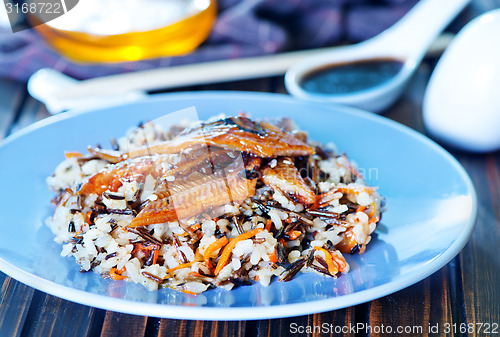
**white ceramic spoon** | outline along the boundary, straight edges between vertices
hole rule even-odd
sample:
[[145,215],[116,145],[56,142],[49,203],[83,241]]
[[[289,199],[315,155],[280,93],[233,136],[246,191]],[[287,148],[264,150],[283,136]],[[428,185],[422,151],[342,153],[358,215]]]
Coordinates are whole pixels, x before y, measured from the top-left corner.
[[[467,4],[471,0],[421,0],[399,21],[390,28],[377,36],[364,42],[342,48],[335,51],[319,54],[301,61],[290,68],[285,77],[285,85],[290,94],[300,98],[323,102],[342,103],[379,113],[391,105],[399,96],[429,47],[436,37]],[[365,90],[342,94],[325,94],[308,91],[302,88],[301,83],[306,76],[319,70],[341,64],[374,59],[395,59],[400,60],[404,63],[402,69],[391,79],[384,83]]]
[[472,21],[462,29],[441,57],[431,77],[424,97],[423,110],[424,124],[431,135],[441,141],[456,147],[476,152],[486,152],[500,149],[500,8],[489,12]]

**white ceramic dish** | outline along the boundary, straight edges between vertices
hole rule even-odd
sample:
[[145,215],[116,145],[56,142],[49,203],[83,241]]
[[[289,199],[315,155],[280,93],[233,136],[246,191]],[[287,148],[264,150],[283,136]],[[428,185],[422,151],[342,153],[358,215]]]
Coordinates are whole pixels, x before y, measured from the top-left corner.
[[441,57],[433,72],[426,90],[423,103],[423,121],[430,135],[442,142],[466,150],[476,152],[486,152],[500,149],[500,80],[500,45],[497,41],[500,34],[500,8],[488,12],[473,20],[462,29]]
[[[427,50],[435,38],[471,0],[450,0],[446,1],[434,0],[421,0],[398,22],[382,33],[366,41],[309,57],[291,67],[287,72],[285,78],[285,84],[289,93],[299,98],[320,102],[345,104],[377,113],[381,112],[392,105],[401,94],[404,88],[420,63]],[[376,59],[391,59],[400,61],[403,65],[400,71],[392,78],[376,86],[362,90],[345,93],[331,94],[308,91],[302,87],[302,82],[308,75],[337,65],[348,64],[354,62],[378,60]]]

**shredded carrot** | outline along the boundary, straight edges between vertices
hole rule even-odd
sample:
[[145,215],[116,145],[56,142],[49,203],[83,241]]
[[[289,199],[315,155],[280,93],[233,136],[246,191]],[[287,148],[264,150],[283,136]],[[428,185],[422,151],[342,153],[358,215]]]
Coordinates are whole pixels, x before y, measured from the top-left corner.
[[185,264],[180,264],[176,267],[172,268],[166,270],[166,273],[169,273],[175,271],[179,269],[186,268],[190,267],[194,262],[198,262],[196,261],[191,261],[193,262],[183,263]]
[[283,238],[280,238],[279,241],[284,247],[287,247],[288,244],[287,243]]
[[286,223],[290,224],[292,221],[292,219],[290,218],[288,218],[284,220]]
[[79,152],[75,152],[77,151],[73,152],[65,152],[65,158],[68,159],[74,157],[83,157],[83,154]]
[[86,220],[87,224],[91,225],[91,216],[92,212],[87,212],[86,215]]
[[363,212],[368,208],[365,206],[361,205],[357,208],[356,212]]
[[342,241],[335,245],[335,248],[339,250],[343,253],[350,253],[351,251],[358,243],[355,238],[355,236],[352,231],[351,227],[344,232]]
[[371,207],[371,210],[369,214],[368,213],[369,218],[371,218],[375,215],[376,211],[376,204],[374,200],[373,202],[370,207]]
[[269,258],[272,263],[277,263],[278,261],[278,259],[277,254],[275,249],[273,252],[274,253],[269,254]]
[[153,245],[149,245],[145,246],[142,242],[139,242],[134,244],[134,248],[132,252],[130,253],[132,254],[136,253],[140,251],[143,251],[144,254],[146,254],[146,252],[152,250],[156,248],[157,247]]
[[272,223],[272,220],[270,219],[268,219],[265,226],[265,231],[266,229],[269,233],[270,232]]
[[314,249],[317,250],[323,251],[325,254],[325,260],[327,264],[329,273],[332,275],[336,275],[338,272],[339,271],[334,261],[333,262],[332,254],[327,250],[321,247],[315,246]]
[[210,258],[213,252],[223,247],[229,242],[226,236],[224,236],[212,243],[205,249],[204,256],[204,260],[207,267],[211,269],[212,265],[210,261]]
[[154,254],[153,258],[152,265],[156,264],[157,260],[159,256],[159,250],[154,250],[154,251],[153,255]]
[[353,187],[338,187],[336,188],[336,192],[338,191],[343,193],[354,194],[358,194],[361,192],[365,192],[371,195],[378,188],[374,187],[362,186],[351,188]]
[[290,239],[290,240],[294,240],[298,238],[302,233],[302,232],[297,230],[293,230],[287,233],[287,234]]
[[263,230],[262,228],[258,228],[251,231],[241,234],[229,242],[225,247],[219,260],[215,270],[213,274],[218,275],[220,272],[228,262],[230,256],[232,251],[238,242],[248,239],[254,236]]
[[[201,228],[201,224],[199,223],[197,223],[193,225],[188,228],[193,232],[194,232],[199,229]],[[185,236],[189,234],[187,231],[183,233],[178,235],[179,236]]]
[[372,223],[376,223],[380,220],[379,217],[376,216],[376,217],[371,218],[369,221],[370,225]]
[[[119,274],[116,268],[111,268],[110,272],[109,273],[110,277],[114,280],[123,280],[127,278],[126,276],[123,276]],[[121,272],[123,272],[122,270]]]
[[181,290],[182,292],[188,294],[196,296],[198,295],[197,293],[187,290]]

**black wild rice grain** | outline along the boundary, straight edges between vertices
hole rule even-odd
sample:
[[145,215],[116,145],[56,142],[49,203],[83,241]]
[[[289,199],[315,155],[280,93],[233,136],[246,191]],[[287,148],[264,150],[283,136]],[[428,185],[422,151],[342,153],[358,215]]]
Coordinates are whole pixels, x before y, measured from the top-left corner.
[[127,209],[122,210],[116,209],[107,209],[107,212],[110,213],[124,215],[135,215],[136,213],[135,211],[127,208]]
[[145,266],[149,266],[153,264],[154,257],[155,253],[155,250],[152,250],[150,253],[149,257],[148,258],[145,262],[144,264]]
[[360,244],[357,244],[351,249],[350,254],[355,254],[360,251],[361,246]]
[[277,233],[276,232],[275,239],[279,240],[278,239],[283,235],[284,232],[284,228],[285,229],[283,225]]
[[117,254],[116,252],[112,253],[111,253],[107,255],[106,254],[105,260],[107,260],[118,255]]
[[164,280],[151,274],[145,271],[142,271],[141,274],[146,277],[158,283],[164,282],[162,281]]
[[154,237],[146,229],[142,228],[127,228],[128,231],[138,235],[144,239],[145,241],[155,245],[160,246],[162,243]]
[[317,271],[323,274],[330,276],[332,276],[327,269],[314,265],[311,265],[311,269],[312,268]]
[[241,225],[237,216],[233,216],[232,218],[234,222],[236,228],[239,234],[243,234],[244,232],[244,231]]
[[285,257],[283,246],[281,243],[278,243],[277,246],[277,251],[278,263],[281,264],[285,263],[286,262]]
[[77,193],[81,188],[83,185],[84,184],[80,182],[78,184],[77,182],[75,189]]
[[311,251],[307,259],[307,265],[308,267],[312,265],[314,261],[314,250],[311,250]]
[[315,260],[325,268],[328,269],[328,265],[325,260],[321,257],[317,255],[315,256]]
[[114,137],[110,139],[110,142],[112,146],[113,150],[118,151],[119,151],[119,146],[115,138]]
[[236,286],[248,286],[252,285],[252,282],[247,279],[235,278],[231,278],[228,280]]
[[307,262],[305,258],[300,258],[291,265],[284,271],[282,275],[286,274],[280,278],[279,281],[283,282],[287,282],[291,280],[302,268],[305,264]]
[[71,220],[68,225],[68,232],[74,232],[76,231],[74,222],[75,221]]
[[108,192],[103,192],[103,196],[109,199],[116,200],[123,200],[126,198],[122,195],[118,195]]
[[180,249],[180,243],[178,238],[177,235],[173,234],[173,240],[174,246],[178,255],[179,255],[179,259],[180,259],[182,263],[187,263],[188,260],[187,259],[185,255]]
[[322,217],[331,218],[335,219],[339,218],[339,214],[337,213],[330,212],[326,211],[307,210],[306,211],[307,213],[311,215]]

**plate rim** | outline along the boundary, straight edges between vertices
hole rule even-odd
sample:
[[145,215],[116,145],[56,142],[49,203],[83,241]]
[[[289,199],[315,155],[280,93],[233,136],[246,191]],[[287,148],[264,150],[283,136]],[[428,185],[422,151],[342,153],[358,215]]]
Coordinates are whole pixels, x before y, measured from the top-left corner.
[[292,317],[340,309],[371,301],[404,289],[428,277],[443,267],[459,254],[468,241],[474,229],[477,219],[478,207],[476,190],[470,177],[458,160],[441,146],[421,133],[389,118],[356,108],[338,104],[325,104],[297,99],[284,94],[242,91],[191,91],[157,94],[132,102],[97,108],[77,109],[49,117],[34,123],[12,134],[0,141],[0,148],[29,132],[63,120],[91,112],[147,103],[157,101],[200,99],[210,99],[217,100],[229,97],[234,98],[265,100],[279,100],[333,111],[338,110],[394,128],[433,149],[455,169],[464,183],[472,204],[471,215],[466,225],[447,250],[431,261],[427,268],[402,276],[398,279],[365,290],[336,297],[299,303],[248,307],[190,307],[175,305],[139,302],[116,298],[72,288],[43,278],[23,270],[0,257],[0,270],[9,276],[35,289],[76,303],[107,310],[131,314],[176,319],[201,320],[250,320]]

